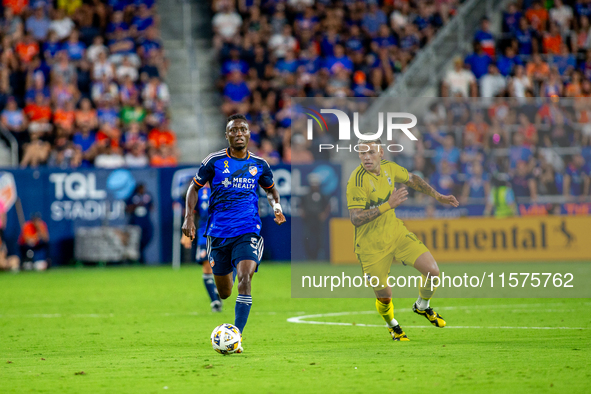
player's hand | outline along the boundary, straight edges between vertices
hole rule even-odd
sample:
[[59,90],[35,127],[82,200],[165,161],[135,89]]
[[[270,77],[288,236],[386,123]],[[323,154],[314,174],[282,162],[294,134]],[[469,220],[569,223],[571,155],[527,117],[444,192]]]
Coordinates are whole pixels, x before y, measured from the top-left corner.
[[388,200],[388,203],[392,209],[396,208],[408,199],[408,192],[407,188],[401,187],[403,188],[396,189],[390,196]]
[[279,210],[276,210],[274,211],[275,217],[274,221],[279,225],[280,225],[286,222],[286,219],[283,213]]
[[441,194],[435,199],[439,202],[443,204],[451,205],[454,207],[458,207],[459,205],[459,203],[456,198],[452,195],[441,195]]
[[196,229],[195,227],[194,220],[189,217],[186,217],[182,227],[182,230],[183,234],[191,239],[191,242],[195,237]]
[[192,241],[190,238],[183,234],[180,241],[181,244],[184,248],[189,249],[192,247]]

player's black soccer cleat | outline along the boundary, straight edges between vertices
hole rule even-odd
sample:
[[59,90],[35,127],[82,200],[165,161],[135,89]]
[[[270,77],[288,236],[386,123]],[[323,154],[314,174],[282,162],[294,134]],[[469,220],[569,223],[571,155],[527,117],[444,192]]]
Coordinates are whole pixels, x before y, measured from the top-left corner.
[[446,323],[444,319],[436,312],[430,307],[424,310],[419,310],[415,302],[413,305],[413,312],[414,312],[427,318],[430,322],[432,324],[437,327],[441,328],[446,326]]
[[409,341],[409,339],[405,333],[398,324],[397,326],[393,327],[388,327],[391,336],[394,341]]

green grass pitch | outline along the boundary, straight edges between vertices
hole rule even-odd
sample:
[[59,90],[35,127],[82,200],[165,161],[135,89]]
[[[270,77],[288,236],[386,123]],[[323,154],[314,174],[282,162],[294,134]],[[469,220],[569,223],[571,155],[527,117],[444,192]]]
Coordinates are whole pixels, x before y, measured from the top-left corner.
[[[245,354],[225,356],[214,353],[208,339],[214,327],[225,322],[233,323],[236,292],[225,302],[223,314],[211,314],[199,266],[189,266],[175,272],[169,267],[118,267],[103,269],[58,269],[42,273],[0,274],[0,393],[40,392],[55,393],[158,393],[162,392],[229,393],[356,392],[361,393],[398,392],[581,393],[588,392],[591,379],[591,320],[589,299],[435,299],[433,305],[448,322],[449,327],[438,329],[411,312],[412,299],[394,299],[395,315],[412,341],[404,343],[392,341],[375,310],[372,299],[290,299],[290,265],[264,263],[253,281],[253,307],[244,335]],[[311,315],[324,315],[336,312],[351,312],[347,314],[300,319],[306,321],[346,323],[344,325],[288,323],[289,318]],[[481,328],[453,328],[454,326],[485,327]],[[548,327],[552,329],[532,329],[523,327]],[[554,327],[577,327],[581,329],[559,329]]]

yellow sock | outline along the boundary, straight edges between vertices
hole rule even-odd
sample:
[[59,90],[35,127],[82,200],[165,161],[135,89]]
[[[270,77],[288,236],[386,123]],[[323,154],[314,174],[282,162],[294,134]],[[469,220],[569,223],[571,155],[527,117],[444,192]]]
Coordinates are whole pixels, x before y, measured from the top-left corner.
[[424,300],[428,300],[432,298],[433,294],[437,288],[435,285],[432,290],[431,288],[432,284],[432,278],[430,275],[428,279],[425,275],[422,275],[422,284],[424,285],[419,288],[419,296]]
[[399,324],[394,318],[394,311],[393,304],[391,300],[387,305],[383,303],[376,298],[376,308],[378,312],[389,326],[393,327]]

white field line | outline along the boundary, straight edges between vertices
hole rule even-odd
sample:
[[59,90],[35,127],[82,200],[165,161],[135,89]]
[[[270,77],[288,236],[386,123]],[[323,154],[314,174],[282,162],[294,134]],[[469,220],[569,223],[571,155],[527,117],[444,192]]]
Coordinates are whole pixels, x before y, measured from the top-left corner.
[[[333,322],[306,320],[310,319],[328,317],[367,314],[375,314],[375,311],[350,311],[348,312],[340,312],[298,316],[288,318],[286,322],[302,324],[325,325],[348,326],[373,327],[386,327],[386,325],[340,322]],[[541,330],[551,330],[555,329],[568,330],[588,330],[591,328],[577,327],[525,327],[503,326],[455,326],[446,326],[446,328],[459,329],[518,329]],[[548,306],[553,304],[524,304],[522,305],[493,305],[497,308],[513,308],[521,306]],[[476,306],[451,306],[438,308],[438,310],[472,309]],[[423,328],[427,326],[413,326],[405,325],[405,327],[412,328]],[[529,308],[525,311],[536,312],[540,312],[540,310],[533,310]],[[400,310],[395,313],[408,312],[412,312],[409,310]],[[550,311],[567,312],[567,310],[546,310]],[[563,304],[554,304],[558,306]],[[502,312],[508,312],[506,310]]]

